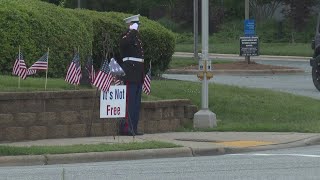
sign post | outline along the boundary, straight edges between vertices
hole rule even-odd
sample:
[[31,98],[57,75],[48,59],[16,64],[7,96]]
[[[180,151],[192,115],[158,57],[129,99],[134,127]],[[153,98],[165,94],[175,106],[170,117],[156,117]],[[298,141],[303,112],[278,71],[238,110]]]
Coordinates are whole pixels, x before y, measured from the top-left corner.
[[[254,30],[253,32],[249,30],[253,30],[251,28],[253,27],[254,29],[255,26],[251,24],[249,18],[250,20],[250,4],[249,0],[245,0],[245,23],[244,32],[245,36],[253,36],[254,34]],[[245,56],[245,60],[246,60],[249,65],[250,63],[250,56]],[[246,31],[250,33],[252,33],[247,35],[246,35]],[[246,28],[250,28],[251,29],[246,29]],[[246,24],[247,22],[247,26]]]

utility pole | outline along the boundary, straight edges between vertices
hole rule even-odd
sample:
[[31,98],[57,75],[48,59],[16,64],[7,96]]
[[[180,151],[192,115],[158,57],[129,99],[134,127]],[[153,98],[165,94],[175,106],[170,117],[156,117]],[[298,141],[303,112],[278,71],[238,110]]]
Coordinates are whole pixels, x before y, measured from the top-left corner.
[[208,97],[209,99],[208,92],[208,79],[212,78],[211,67],[211,61],[208,60],[208,47],[209,25],[209,4],[208,0],[203,0],[201,1],[202,19],[202,34],[201,32],[202,40],[202,48],[201,61],[199,61],[199,68],[200,72],[199,72],[198,76],[202,81],[202,109],[196,113],[194,115],[194,128],[211,128],[215,126],[216,126],[216,115],[212,112],[210,110],[208,106]]
[[198,8],[199,3],[198,0],[194,0],[194,16],[193,20],[194,24],[194,32],[193,30],[194,34],[194,59],[198,61],[199,61],[198,50],[198,24],[199,10],[199,6]]
[[[249,0],[245,0],[245,18],[246,20],[250,19],[249,14]],[[250,63],[250,56],[245,56],[245,60],[246,60],[249,65]]]

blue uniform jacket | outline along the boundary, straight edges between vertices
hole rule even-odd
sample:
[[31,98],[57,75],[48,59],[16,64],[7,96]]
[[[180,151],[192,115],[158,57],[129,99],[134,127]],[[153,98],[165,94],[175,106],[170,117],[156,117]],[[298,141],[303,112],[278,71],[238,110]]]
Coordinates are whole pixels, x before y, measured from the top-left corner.
[[121,59],[118,60],[118,62],[123,69],[126,74],[124,78],[123,79],[126,83],[126,81],[133,82],[138,82],[142,83],[143,82],[144,74],[144,66],[143,62],[131,61],[132,60],[122,61],[123,58],[131,57],[144,59],[144,53],[140,36],[139,32],[136,30],[128,30],[122,37],[120,41],[120,53]]

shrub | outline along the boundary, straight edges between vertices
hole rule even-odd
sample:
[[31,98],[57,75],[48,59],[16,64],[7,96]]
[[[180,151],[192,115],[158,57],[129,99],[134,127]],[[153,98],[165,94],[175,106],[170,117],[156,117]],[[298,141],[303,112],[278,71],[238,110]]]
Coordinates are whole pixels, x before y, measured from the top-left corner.
[[[260,42],[270,43],[281,42],[291,43],[292,41],[302,43],[309,43],[314,35],[315,23],[316,22],[314,19],[310,19],[307,23],[308,23],[303,32],[294,32],[291,27],[289,22],[287,21],[282,22],[282,24],[273,20],[268,20],[256,23],[256,33],[259,38]],[[244,36],[244,24],[243,20],[235,20],[228,22],[224,23],[221,27],[221,29],[218,33],[214,33],[210,40],[212,42],[232,42],[239,39],[240,36]]]
[[[179,43],[193,43],[194,41],[194,37],[192,33],[176,33],[176,42]],[[199,36],[199,40],[201,37],[202,36]]]
[[[221,27],[220,31],[218,33],[214,33],[214,38],[211,38],[210,41],[220,42],[232,42],[236,40],[239,40],[239,37],[242,36],[243,32],[243,23],[239,23],[241,22],[239,20],[235,20],[230,22],[222,24]],[[211,43],[213,42],[209,42]]]
[[168,29],[173,30],[171,31],[175,32],[179,31],[179,24],[176,23],[172,20],[166,17],[164,17],[159,19],[156,21]]
[[[24,55],[28,67],[46,52],[48,46],[50,48],[49,61],[49,77],[64,77],[68,66],[72,58],[75,49],[79,47],[83,65],[85,62],[84,58],[92,51],[96,67],[98,68],[108,49],[104,43],[107,37],[108,42],[109,52],[119,53],[118,43],[122,33],[125,31],[126,27],[122,20],[130,14],[117,13],[113,12],[104,13],[86,10],[75,10],[62,8],[54,5],[36,0],[0,0],[0,37],[1,41],[0,46],[0,69],[2,73],[7,74],[11,73],[15,57],[18,51],[18,46],[20,45]],[[161,72],[167,69],[172,55],[174,51],[175,39],[173,33],[162,26],[144,17],[141,17],[141,28],[142,40],[144,45],[146,66],[148,66],[148,62],[152,61],[152,68],[154,72]],[[107,33],[109,36],[105,37]]]
[[66,69],[73,55],[74,48],[80,47],[81,54],[82,56],[92,48],[92,32],[90,32],[83,22],[70,11],[57,7],[54,5],[38,1],[26,0],[16,0],[12,1],[8,0],[1,0],[0,15],[0,37],[2,41],[0,44],[1,72],[11,73],[15,57],[18,51],[18,46],[20,46],[25,58],[26,64],[30,66],[33,63],[46,52],[48,47],[50,48],[49,59],[49,68],[48,73],[50,77],[61,77],[65,75]]

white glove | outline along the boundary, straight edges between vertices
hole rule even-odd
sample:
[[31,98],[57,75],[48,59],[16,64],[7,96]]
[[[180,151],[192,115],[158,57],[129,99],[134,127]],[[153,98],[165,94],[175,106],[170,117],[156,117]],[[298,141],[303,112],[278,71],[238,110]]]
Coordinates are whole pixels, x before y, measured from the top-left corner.
[[138,24],[137,23],[133,23],[135,24],[130,25],[129,29],[132,30],[132,29],[137,30],[138,30]]

